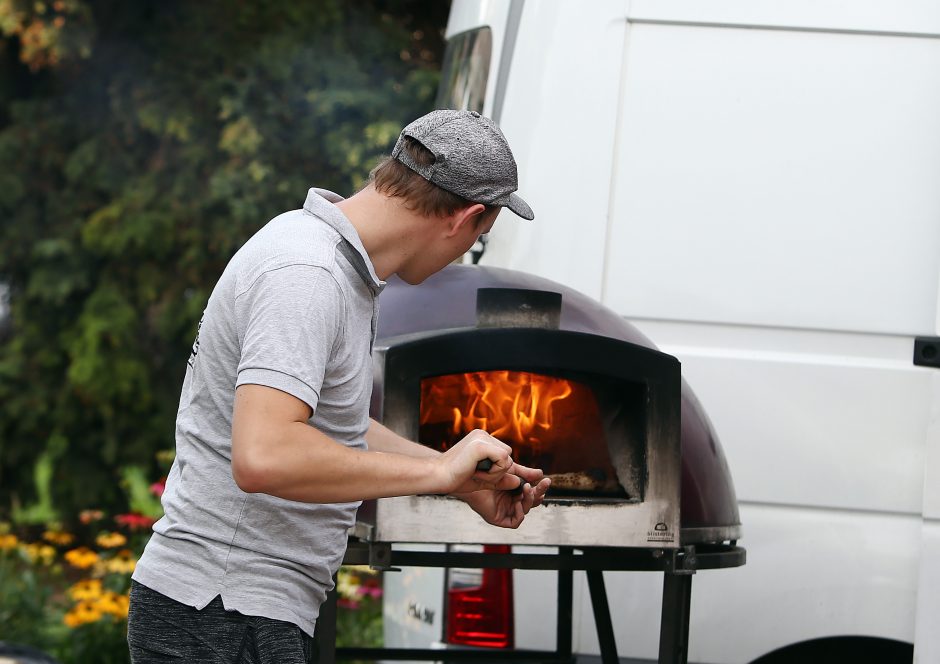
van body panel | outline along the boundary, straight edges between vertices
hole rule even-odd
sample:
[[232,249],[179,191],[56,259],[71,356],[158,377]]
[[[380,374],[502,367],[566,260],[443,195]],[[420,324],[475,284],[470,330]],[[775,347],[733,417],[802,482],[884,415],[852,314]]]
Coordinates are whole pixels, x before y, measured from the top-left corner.
[[940,40],[840,34],[635,24],[630,31],[614,195],[605,304],[632,317],[914,335],[931,333],[936,320],[937,276],[940,272],[940,199],[934,187],[940,179],[940,132],[923,132],[940,117]]
[[[730,346],[703,349],[692,345],[661,345],[664,351],[681,358],[684,376],[696,392],[720,436],[735,477],[738,499],[748,501],[903,513],[920,515],[923,504],[923,470],[927,429],[931,408],[931,371],[911,366],[909,341],[906,353],[890,361],[862,359],[814,352],[811,334],[804,334],[800,352],[744,350]],[[645,334],[657,338],[651,329],[638,326]]]
[[925,519],[940,520],[940,371],[925,369],[929,373],[930,379],[929,398],[930,410],[928,416],[927,435],[924,474],[924,492],[923,515]]

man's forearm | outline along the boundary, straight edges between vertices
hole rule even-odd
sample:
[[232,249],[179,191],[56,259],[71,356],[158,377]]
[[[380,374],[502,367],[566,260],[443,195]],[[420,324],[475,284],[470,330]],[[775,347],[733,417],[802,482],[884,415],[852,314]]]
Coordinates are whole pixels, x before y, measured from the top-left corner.
[[366,434],[366,440],[370,451],[392,453],[421,458],[425,457],[430,458],[438,456],[439,452],[421,444],[409,440],[397,434],[375,420],[370,418],[370,426]]
[[364,451],[344,446],[306,423],[292,423],[275,432],[267,432],[267,440],[262,453],[251,459],[233,458],[233,470],[236,480],[248,492],[261,492],[296,501],[330,503],[418,493],[439,493],[445,490],[432,458],[420,458],[393,452]]

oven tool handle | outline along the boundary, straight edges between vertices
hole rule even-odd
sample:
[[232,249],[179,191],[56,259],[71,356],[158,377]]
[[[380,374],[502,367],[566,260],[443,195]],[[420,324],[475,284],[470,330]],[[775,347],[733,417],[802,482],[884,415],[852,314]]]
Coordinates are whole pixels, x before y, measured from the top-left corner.
[[[494,462],[490,459],[484,459],[479,461],[476,467],[477,471],[488,472],[492,467]],[[521,493],[526,482],[523,478],[519,477],[520,483],[516,488],[511,491],[511,493],[516,494]]]

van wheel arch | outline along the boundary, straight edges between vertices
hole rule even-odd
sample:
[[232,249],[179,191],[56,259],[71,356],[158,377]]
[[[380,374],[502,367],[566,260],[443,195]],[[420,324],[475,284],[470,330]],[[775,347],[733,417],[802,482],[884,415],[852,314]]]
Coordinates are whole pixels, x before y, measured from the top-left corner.
[[913,644],[885,638],[858,636],[835,636],[809,640],[785,646],[753,660],[750,664],[830,664],[843,661],[855,664],[910,664],[913,659]]

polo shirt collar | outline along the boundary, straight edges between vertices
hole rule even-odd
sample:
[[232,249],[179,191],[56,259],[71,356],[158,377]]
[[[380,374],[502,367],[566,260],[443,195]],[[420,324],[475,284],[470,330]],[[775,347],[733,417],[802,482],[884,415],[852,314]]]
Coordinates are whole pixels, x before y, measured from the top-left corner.
[[387,284],[376,275],[373,264],[355,228],[346,216],[335,204],[345,199],[330,190],[318,188],[310,188],[303,207],[308,212],[325,222],[337,231],[355,251],[350,253],[351,262],[364,281],[375,291],[380,292]]

